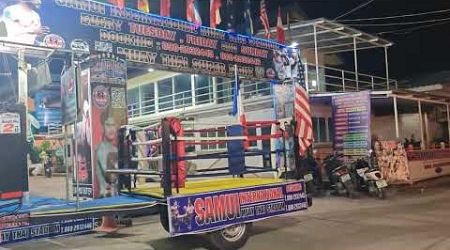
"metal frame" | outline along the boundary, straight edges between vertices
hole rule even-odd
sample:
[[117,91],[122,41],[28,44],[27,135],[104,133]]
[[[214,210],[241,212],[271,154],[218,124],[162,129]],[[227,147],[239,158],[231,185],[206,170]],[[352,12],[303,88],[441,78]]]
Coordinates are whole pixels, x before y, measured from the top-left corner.
[[[319,87],[319,59],[319,54],[324,55],[348,52],[353,52],[354,56],[354,63],[356,87],[356,91],[359,91],[358,66],[358,58],[357,51],[362,50],[380,48],[384,50],[385,71],[387,82],[387,90],[391,89],[389,82],[389,78],[388,47],[393,46],[392,42],[356,29],[346,25],[323,18],[297,22],[289,24],[287,28],[284,28],[287,35],[287,44],[296,42],[304,50],[309,50],[314,51],[315,62],[316,66],[316,75],[315,79]],[[272,28],[270,32],[276,32],[276,28]],[[262,31],[257,34],[263,36]],[[396,82],[394,87],[397,88]]]

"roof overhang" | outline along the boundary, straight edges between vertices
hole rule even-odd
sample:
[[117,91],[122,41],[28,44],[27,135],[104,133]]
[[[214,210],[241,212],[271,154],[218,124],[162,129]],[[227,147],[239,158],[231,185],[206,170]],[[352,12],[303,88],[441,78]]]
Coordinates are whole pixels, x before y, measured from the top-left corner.
[[[298,43],[301,49],[315,49],[317,45],[318,52],[322,54],[332,54],[360,50],[376,48],[386,48],[392,46],[392,42],[340,23],[322,18],[317,19],[292,23],[284,27],[286,34],[286,44]],[[270,32],[276,32],[276,28],[272,28]],[[263,35],[263,30],[257,34],[259,35]]]

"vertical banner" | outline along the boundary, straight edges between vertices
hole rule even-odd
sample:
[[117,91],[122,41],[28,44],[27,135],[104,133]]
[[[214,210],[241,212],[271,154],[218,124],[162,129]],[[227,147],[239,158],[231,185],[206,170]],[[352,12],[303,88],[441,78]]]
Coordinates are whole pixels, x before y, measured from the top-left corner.
[[62,124],[68,124],[73,123],[76,119],[77,106],[76,91],[77,91],[76,86],[75,80],[76,76],[75,67],[71,66],[62,74],[61,79],[61,98],[62,120]]
[[[302,68],[300,58],[300,50],[296,49],[285,49],[274,52],[273,63],[276,74],[278,79],[282,79],[282,81],[278,82],[273,81],[272,85],[273,95],[274,118],[277,120],[284,119],[292,119],[294,116],[294,108],[295,94],[294,81],[300,79],[299,75]],[[294,139],[293,139],[294,129],[289,127],[286,130],[289,136],[285,145],[288,156],[288,168],[291,169],[295,167]],[[275,139],[272,149],[280,151],[284,149],[283,144],[283,139]],[[283,158],[278,152],[275,164],[277,168],[284,167],[282,164]],[[273,134],[280,131],[272,131]]]
[[89,60],[90,70],[90,98],[91,105],[90,109],[92,129],[92,158],[94,198],[101,198],[113,196],[117,194],[117,179],[115,175],[106,174],[107,169],[114,169],[118,168],[118,159],[117,132],[119,128],[127,123],[126,94],[126,88],[127,70],[125,61],[117,57],[110,54],[93,54]]
[[[79,112],[76,127],[75,142],[76,162],[77,167],[74,171],[73,180],[73,194],[75,197],[78,192],[79,197],[93,198],[92,166],[91,145],[92,137],[90,113],[90,102],[88,95],[90,72],[89,68],[86,68],[81,71],[79,85],[77,89],[78,93],[78,110]],[[78,190],[77,187],[77,181],[78,183]]]
[[362,92],[344,94],[337,96],[333,96],[332,101],[334,132],[334,150],[338,152],[342,153],[346,156],[353,156],[366,155],[371,146],[370,123],[371,106],[370,99],[370,91],[364,91]]

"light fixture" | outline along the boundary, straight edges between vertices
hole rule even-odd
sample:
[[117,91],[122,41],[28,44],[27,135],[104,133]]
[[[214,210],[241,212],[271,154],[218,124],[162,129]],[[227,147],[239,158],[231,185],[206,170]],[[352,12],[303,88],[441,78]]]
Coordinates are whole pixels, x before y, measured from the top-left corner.
[[154,69],[152,68],[148,68],[148,72],[154,72]]
[[317,87],[317,81],[316,80],[312,80],[311,84],[312,82],[312,87],[315,88]]
[[296,47],[300,44],[299,43],[294,41],[294,43],[293,41],[289,47],[295,48]]

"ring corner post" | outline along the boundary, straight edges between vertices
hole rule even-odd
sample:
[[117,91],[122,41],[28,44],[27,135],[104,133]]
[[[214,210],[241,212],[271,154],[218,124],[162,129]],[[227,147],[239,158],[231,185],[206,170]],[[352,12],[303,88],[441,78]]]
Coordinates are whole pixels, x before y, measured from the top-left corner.
[[170,160],[171,154],[170,156],[171,152],[170,126],[169,121],[165,118],[163,118],[161,122],[161,129],[162,147],[162,151],[163,157],[162,161],[163,165],[163,185],[164,197],[167,197],[172,195],[171,171],[171,158]]

